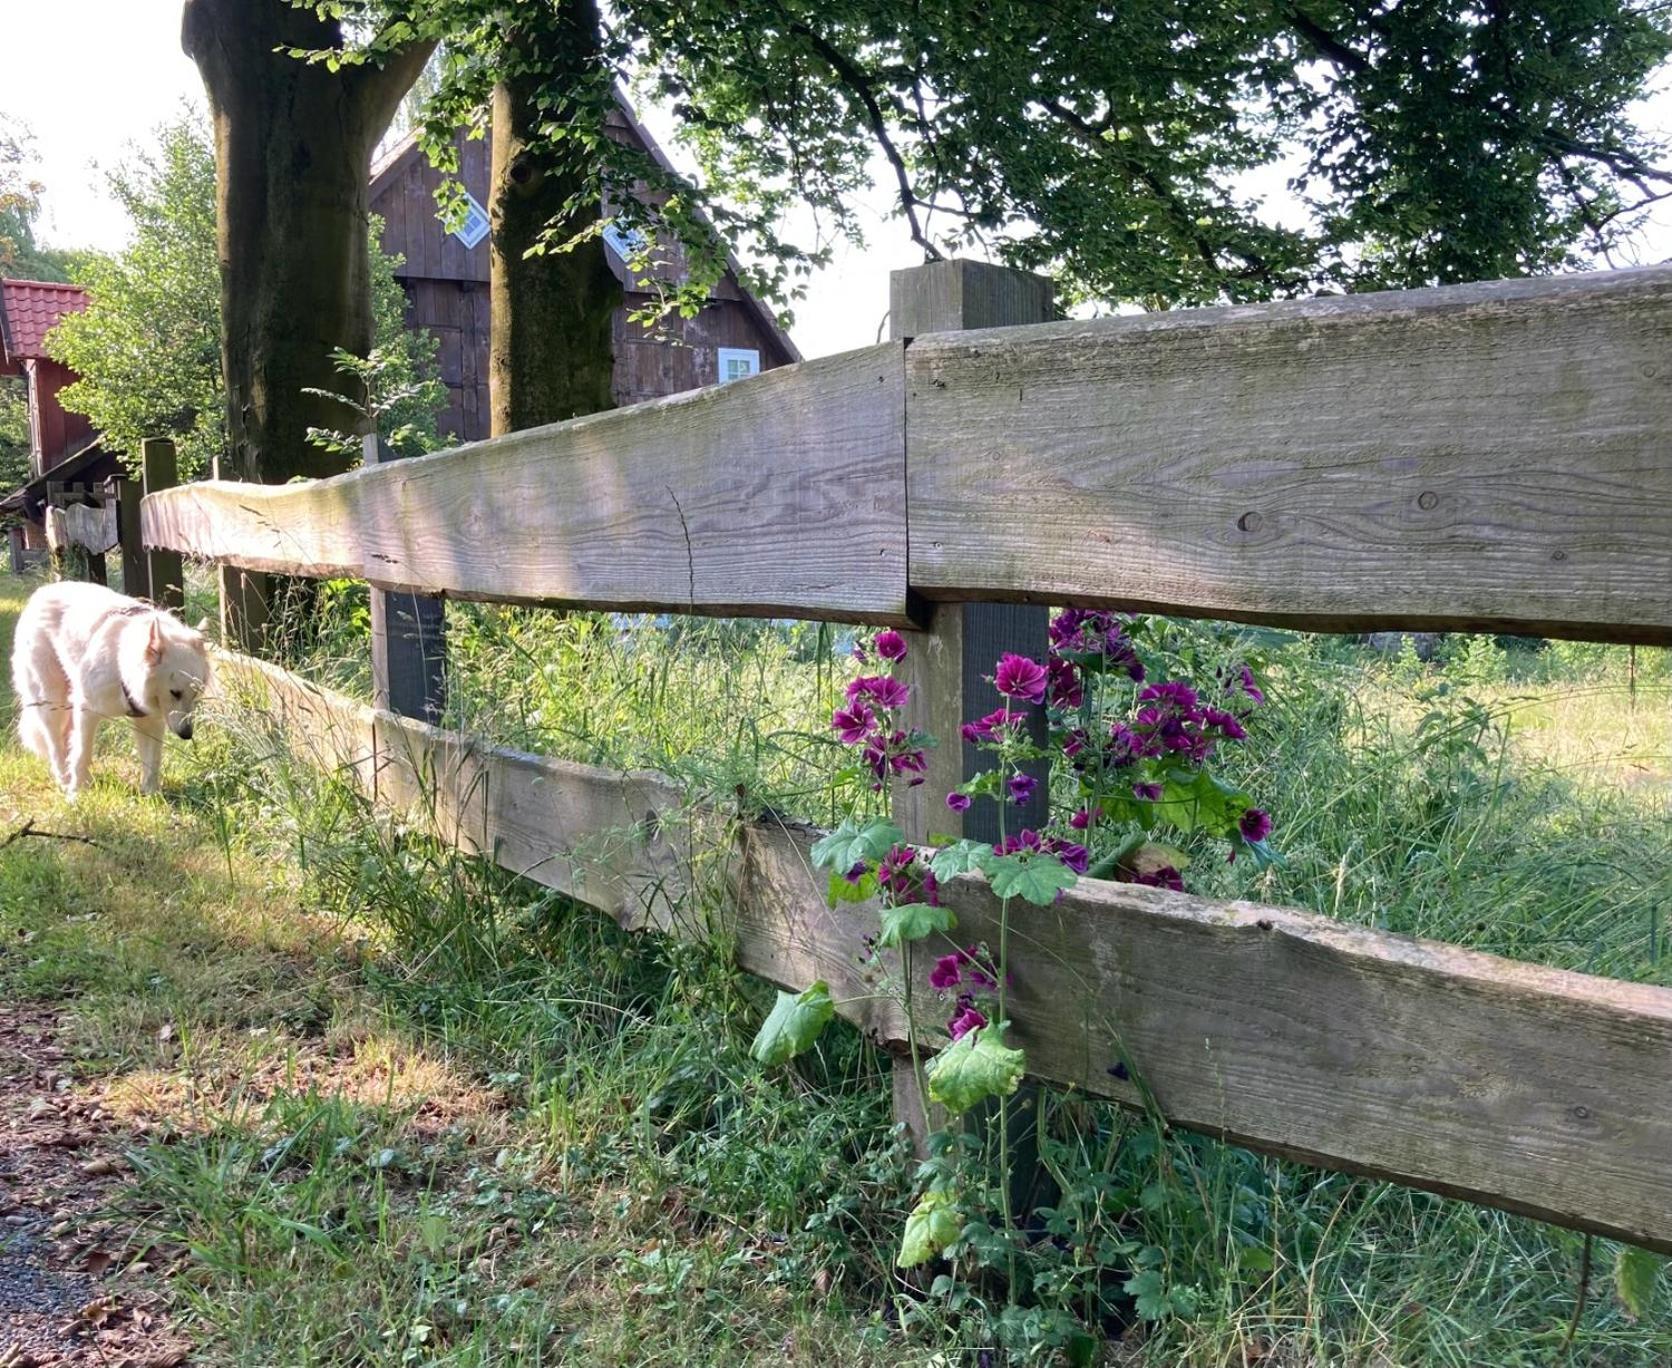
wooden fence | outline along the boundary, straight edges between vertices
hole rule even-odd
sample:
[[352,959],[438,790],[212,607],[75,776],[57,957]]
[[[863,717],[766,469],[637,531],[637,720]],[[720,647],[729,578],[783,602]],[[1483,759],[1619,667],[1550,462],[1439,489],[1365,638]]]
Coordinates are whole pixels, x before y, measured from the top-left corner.
[[[1672,643],[1672,269],[1143,317],[923,334],[714,389],[300,486],[207,483],[149,494],[141,511],[146,543],[257,571],[361,576],[385,590],[518,603],[862,620],[923,628],[914,657],[952,700],[928,703],[955,720],[995,629],[1026,646],[1043,617],[992,618],[975,600],[1074,602],[1341,630],[1449,627]],[[1038,1078],[1137,1105],[1137,1077],[1168,1120],[1266,1151],[1448,1193],[1672,1253],[1672,991],[1531,966],[1285,910],[1085,880],[1053,907],[1009,912],[1029,967],[1012,994],[1015,1034]],[[663,776],[611,772],[495,747],[339,696],[247,656],[228,656],[221,677],[284,723],[294,746],[442,838],[638,925],[696,934],[690,832],[726,819],[691,807]],[[855,958],[876,910],[828,906],[807,859],[811,830],[754,823],[735,833],[721,915],[742,966],[791,989],[824,977],[847,1015],[892,1049],[906,1037],[900,1009],[860,980]],[[1036,299],[1008,272],[943,262],[896,281],[896,330],[923,318],[975,322],[987,295]],[[996,938],[997,906],[981,879],[965,875],[948,890],[963,939]],[[917,1001],[930,1001],[925,965],[913,965]]]

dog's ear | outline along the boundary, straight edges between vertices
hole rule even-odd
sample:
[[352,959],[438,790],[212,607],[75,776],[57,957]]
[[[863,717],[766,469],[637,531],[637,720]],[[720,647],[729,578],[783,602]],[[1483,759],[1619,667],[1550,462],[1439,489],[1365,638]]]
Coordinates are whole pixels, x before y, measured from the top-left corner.
[[165,644],[161,616],[153,615],[151,619],[146,651],[148,660],[153,664],[159,663],[164,652]]

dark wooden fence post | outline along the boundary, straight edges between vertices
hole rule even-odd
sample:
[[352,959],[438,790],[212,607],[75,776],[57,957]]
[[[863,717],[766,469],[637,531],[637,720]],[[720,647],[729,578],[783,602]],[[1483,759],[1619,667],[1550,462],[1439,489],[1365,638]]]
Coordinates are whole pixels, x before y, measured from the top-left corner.
[[[183,575],[183,558],[177,550],[150,549],[147,558],[147,597],[160,606],[178,610],[184,606]],[[175,486],[178,482],[176,449],[172,440],[165,438],[147,438],[142,441],[142,473],[143,493],[148,495]]]
[[106,481],[106,498],[116,504],[117,535],[122,576],[122,592],[127,596],[144,599],[150,597],[148,560],[143,548],[140,515],[141,485],[133,479],[119,476]]
[[[440,598],[372,586],[370,596],[374,707],[439,725],[446,699],[445,663],[446,659],[444,605]],[[400,458],[374,435],[365,437],[364,460],[367,465]]]
[[[960,724],[995,710],[1000,700],[989,679],[1001,654],[1012,652],[1043,661],[1048,647],[1048,610],[1043,606],[951,603],[933,606],[924,631],[912,635],[904,675],[912,687],[909,723],[934,735],[940,744],[930,752],[928,780],[902,797],[895,816],[908,838],[921,844],[938,835],[996,841],[1000,833],[994,804],[981,801],[962,815],[945,807],[945,794],[978,772],[988,757],[960,739]],[[908,341],[919,334],[1045,322],[1053,316],[1053,289],[1049,279],[1017,270],[956,259],[891,273],[891,336]],[[1013,1114],[1014,1193],[1024,1199],[1033,1189],[1034,1120],[1037,1115],[1037,1093],[1026,1084]],[[895,1062],[894,1091],[896,1119],[905,1122],[922,1149],[926,1111],[909,1058]],[[1011,811],[1010,830],[1043,825],[1047,811],[1048,762],[1041,761],[1030,767],[1038,782],[1032,799]],[[1043,711],[1036,712],[1039,743],[1045,742]]]

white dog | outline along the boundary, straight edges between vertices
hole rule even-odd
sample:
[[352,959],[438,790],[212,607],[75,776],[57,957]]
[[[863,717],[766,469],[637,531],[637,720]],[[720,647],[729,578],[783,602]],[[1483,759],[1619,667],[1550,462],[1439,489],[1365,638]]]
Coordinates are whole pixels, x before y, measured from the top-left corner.
[[188,628],[165,611],[91,583],[63,582],[40,587],[29,599],[18,621],[13,650],[13,677],[21,739],[26,748],[46,761],[72,802],[86,786],[97,728],[104,719],[126,715],[133,723],[145,794],[159,791],[164,728],[189,741],[193,733],[193,711],[208,681],[208,649],[201,631]]

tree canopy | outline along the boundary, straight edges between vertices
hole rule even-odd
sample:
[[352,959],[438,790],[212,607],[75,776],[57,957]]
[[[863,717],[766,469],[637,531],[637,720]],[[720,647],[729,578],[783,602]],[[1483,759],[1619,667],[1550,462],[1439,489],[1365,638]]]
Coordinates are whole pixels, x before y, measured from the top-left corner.
[[[1530,6],[1290,0],[1268,7],[1160,0],[1113,8],[1086,0],[917,0],[617,0],[599,21],[581,81],[575,63],[544,63],[542,156],[584,182],[576,201],[608,199],[667,234],[702,244],[699,209],[768,268],[756,287],[778,290],[818,258],[817,245],[791,245],[777,236],[785,209],[801,201],[841,233],[858,234],[852,202],[880,151],[911,234],[930,256],[984,244],[1003,260],[1056,275],[1067,298],[1168,305],[1410,286],[1549,271],[1617,250],[1650,204],[1672,194],[1664,148],[1632,123],[1631,105],[1672,49],[1672,12],[1654,0],[1553,0]],[[510,71],[528,75],[529,31],[574,33],[570,0],[534,0],[516,7],[513,30],[496,0],[340,0],[333,8],[371,41],[327,60],[379,60],[380,47],[422,33],[444,45],[428,126],[429,151],[444,165],[452,127],[482,116],[490,85]],[[703,169],[706,192],[671,178],[607,136],[602,123],[617,78],[672,108]],[[1303,222],[1282,220],[1249,186],[1250,173],[1282,160],[1305,211]],[[623,193],[637,179],[665,192],[667,203],[637,209]],[[720,268],[699,251],[695,274],[711,280]]]

